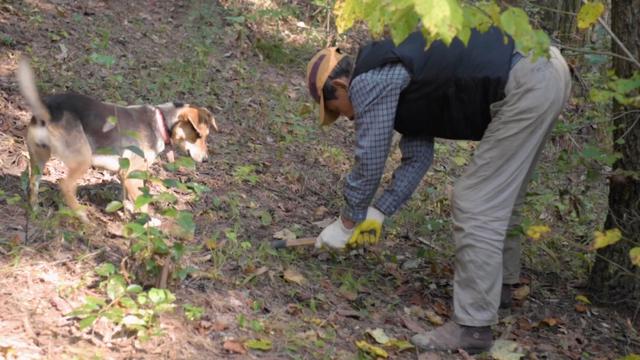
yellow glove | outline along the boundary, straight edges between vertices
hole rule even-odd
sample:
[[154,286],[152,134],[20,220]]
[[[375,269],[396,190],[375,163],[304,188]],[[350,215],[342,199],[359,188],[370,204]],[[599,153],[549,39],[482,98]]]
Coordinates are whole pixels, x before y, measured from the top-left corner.
[[379,240],[381,236],[382,226],[385,216],[382,212],[373,207],[369,207],[367,213],[366,219],[357,225],[347,243],[347,246],[352,247],[358,247],[376,244]]

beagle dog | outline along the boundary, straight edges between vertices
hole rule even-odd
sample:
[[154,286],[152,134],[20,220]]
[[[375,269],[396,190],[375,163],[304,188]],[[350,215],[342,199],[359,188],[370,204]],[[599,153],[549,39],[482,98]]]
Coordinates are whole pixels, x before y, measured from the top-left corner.
[[[123,190],[123,199],[133,202],[142,193],[143,179],[128,179],[128,174],[135,170],[146,170],[159,154],[169,146],[176,147],[197,162],[204,162],[208,156],[206,141],[210,128],[218,132],[214,117],[207,109],[176,102],[170,102],[155,106],[151,105],[119,106],[98,101],[88,96],[71,93],[48,96],[41,99],[37,90],[33,72],[27,59],[21,59],[17,72],[17,78],[21,92],[33,115],[28,126],[26,142],[30,159],[29,170],[29,201],[32,207],[37,204],[40,178],[45,164],[52,155],[63,161],[69,170],[66,178],[61,180],[59,186],[67,205],[76,212],[82,221],[88,222],[86,214],[76,198],[77,181],[93,166],[119,173]],[[128,169],[121,168],[121,157],[129,160]],[[146,206],[140,210],[146,212]]]

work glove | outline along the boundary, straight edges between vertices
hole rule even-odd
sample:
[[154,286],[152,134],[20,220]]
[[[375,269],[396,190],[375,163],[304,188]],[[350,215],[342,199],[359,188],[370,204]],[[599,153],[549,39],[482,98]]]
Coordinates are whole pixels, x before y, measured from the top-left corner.
[[344,226],[340,217],[338,219],[324,229],[317,238],[315,244],[315,248],[320,248],[324,246],[335,249],[340,249],[344,248],[353,233],[354,229],[348,229]]
[[377,243],[381,237],[382,225],[386,216],[377,209],[373,207],[368,207],[366,219],[357,225],[347,243],[347,246],[352,247],[358,247],[372,245]]

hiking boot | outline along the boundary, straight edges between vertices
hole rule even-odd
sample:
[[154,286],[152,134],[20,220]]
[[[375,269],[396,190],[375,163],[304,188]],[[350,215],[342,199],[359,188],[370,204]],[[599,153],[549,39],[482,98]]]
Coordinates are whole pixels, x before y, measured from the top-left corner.
[[507,284],[503,284],[502,286],[500,299],[500,303],[499,308],[502,309],[509,309],[511,308],[513,303],[512,294],[512,285]]
[[487,351],[491,348],[493,340],[493,336],[489,326],[479,327],[474,327],[459,325],[451,320],[442,326],[431,331],[415,335],[411,338],[411,342],[417,347],[424,350],[433,351],[456,351],[461,349],[470,354],[475,354]]

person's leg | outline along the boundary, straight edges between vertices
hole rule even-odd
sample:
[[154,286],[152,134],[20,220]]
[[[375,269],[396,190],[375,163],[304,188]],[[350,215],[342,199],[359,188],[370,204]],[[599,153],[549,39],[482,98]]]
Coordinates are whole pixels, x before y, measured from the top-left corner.
[[569,96],[570,84],[569,70],[556,49],[552,49],[552,58],[531,62],[528,58],[520,61],[513,69],[506,89],[507,97],[502,101],[492,105],[495,114],[485,133],[467,170],[454,189],[453,204],[454,236],[456,243],[456,267],[454,285],[454,319],[458,324],[470,326],[487,326],[497,322],[497,311],[501,286],[503,280],[502,263],[504,240],[512,211],[541,148]]
[[[541,59],[533,63],[527,58],[522,60],[512,69],[506,89],[506,99],[492,105],[493,118],[477,148],[474,157],[465,172],[455,186],[452,200],[456,259],[454,286],[454,312],[453,321],[463,329],[467,327],[486,327],[496,323],[501,287],[503,280],[503,246],[512,211],[540,150],[568,97],[570,88],[570,75],[566,64],[556,49],[551,49],[551,59]],[[447,350],[444,339],[464,335],[464,332],[451,333],[456,326],[448,326],[411,339],[420,347]],[[484,336],[472,332],[468,337]],[[465,342],[456,345],[464,348]]]

